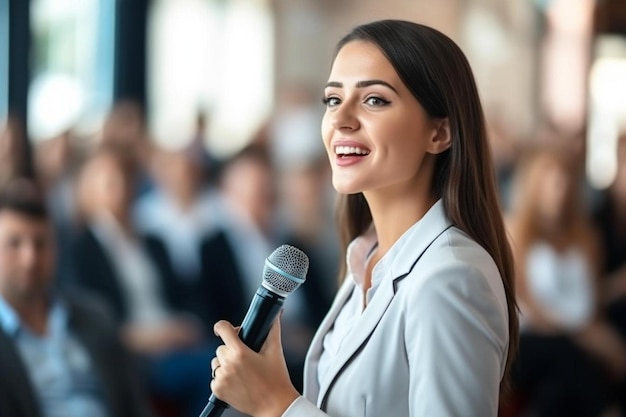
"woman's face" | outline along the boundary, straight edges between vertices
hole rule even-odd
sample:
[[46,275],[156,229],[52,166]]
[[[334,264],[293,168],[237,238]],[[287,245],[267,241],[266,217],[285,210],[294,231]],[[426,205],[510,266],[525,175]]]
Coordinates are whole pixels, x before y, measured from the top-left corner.
[[429,118],[420,104],[404,84],[389,61],[374,44],[362,41],[352,41],[345,45],[339,52],[333,64],[324,95],[327,109],[322,122],[322,137],[331,163],[333,185],[338,192],[348,194],[374,190],[395,190],[399,192],[409,192],[418,187],[427,187],[431,180],[424,167],[424,159],[434,157],[429,153],[434,151],[433,138],[437,136],[439,123]]

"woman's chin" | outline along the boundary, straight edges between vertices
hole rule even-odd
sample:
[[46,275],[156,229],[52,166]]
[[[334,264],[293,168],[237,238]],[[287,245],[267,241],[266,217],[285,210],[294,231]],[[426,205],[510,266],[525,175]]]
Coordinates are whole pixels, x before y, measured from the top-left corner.
[[348,184],[340,182],[333,181],[333,186],[337,193],[342,194],[348,195],[351,194],[356,194],[362,191],[360,188],[356,187],[352,184]]

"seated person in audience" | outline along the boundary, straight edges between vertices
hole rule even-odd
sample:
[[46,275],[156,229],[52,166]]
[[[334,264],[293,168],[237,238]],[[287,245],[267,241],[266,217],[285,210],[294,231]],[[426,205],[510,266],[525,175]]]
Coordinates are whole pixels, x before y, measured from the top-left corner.
[[[211,287],[208,298],[214,309],[214,320],[227,319],[234,323],[241,323],[252,298],[262,281],[262,273],[265,259],[280,245],[292,243],[293,239],[279,234],[276,227],[276,202],[275,179],[272,163],[264,149],[252,145],[225,162],[219,184],[223,224],[218,231],[203,242],[202,249],[202,266],[205,279]],[[287,363],[293,383],[298,389],[302,388],[302,374],[304,358],[314,331],[330,304],[327,292],[319,288],[323,281],[313,277],[320,266],[311,264],[306,283],[286,299],[282,316],[283,342]]]
[[544,150],[532,153],[519,165],[513,196],[513,214],[510,220],[513,249],[517,264],[517,294],[521,312],[519,353],[512,371],[514,387],[523,391],[530,396],[530,403],[537,416],[619,416],[617,401],[622,395],[619,387],[626,376],[626,349],[614,330],[604,318],[598,298],[598,281],[601,255],[597,232],[594,228],[586,205],[580,196],[582,170],[577,170],[572,161],[555,151]]
[[131,219],[132,171],[128,168],[124,155],[112,149],[102,148],[86,161],[77,181],[79,210],[82,215],[82,231],[78,234],[71,253],[75,283],[98,294],[108,302],[115,314],[126,345],[141,358],[151,393],[173,400],[185,407],[187,415],[196,417],[202,409],[209,394],[209,377],[206,366],[216,346],[216,336],[206,333],[196,317],[179,308],[182,302],[164,245],[154,237],[147,238],[138,234]]
[[226,162],[218,182],[218,210],[221,223],[203,242],[201,251],[202,273],[211,286],[211,305],[215,306],[212,319],[214,323],[222,317],[227,317],[235,323],[243,319],[250,301],[261,282],[264,263],[265,259],[279,244],[274,226],[274,179],[271,163],[262,148],[252,147],[245,149]]
[[178,150],[157,150],[153,155],[152,171],[156,186],[153,190],[139,198],[133,208],[133,220],[142,235],[151,236],[163,242],[172,266],[177,296],[181,301],[179,307],[194,314],[203,324],[207,332],[212,334],[215,319],[206,295],[209,290],[201,272],[201,263],[200,248],[202,240],[220,223],[217,213],[215,192],[206,179],[198,151],[191,147]]
[[0,417],[147,417],[152,415],[132,359],[119,340],[116,326],[103,303],[86,295],[53,288],[53,277],[55,253],[53,232],[43,196],[36,185],[29,180],[18,180],[0,190]]

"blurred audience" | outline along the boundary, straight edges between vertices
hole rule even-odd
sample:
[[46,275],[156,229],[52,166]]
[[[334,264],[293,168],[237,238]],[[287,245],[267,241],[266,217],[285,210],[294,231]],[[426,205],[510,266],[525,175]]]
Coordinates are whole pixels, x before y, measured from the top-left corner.
[[330,169],[325,152],[313,156],[308,160],[302,160],[292,165],[283,165],[279,172],[278,184],[280,205],[277,209],[281,221],[279,225],[281,240],[299,248],[307,254],[310,260],[309,271],[307,275],[307,289],[302,293],[306,298],[308,308],[299,320],[312,330],[317,329],[328,309],[338,287],[339,261],[339,247],[333,215],[335,193],[331,188]]
[[17,178],[28,175],[28,169],[26,149],[26,138],[18,118],[14,115],[9,115],[3,125],[0,125],[0,188],[4,186],[15,178]]
[[204,240],[201,250],[202,270],[211,287],[209,304],[213,307],[214,315],[213,322],[224,318],[236,324],[243,319],[250,301],[261,282],[264,261],[278,243],[274,221],[275,193],[272,166],[266,153],[262,148],[252,147],[245,149],[226,162],[218,181],[219,193],[218,209],[221,222],[214,232]]
[[[305,241],[295,234],[281,234],[277,222],[277,196],[275,172],[268,150],[256,145],[244,149],[225,162],[219,184],[222,219],[221,227],[204,242],[202,249],[203,271],[212,288],[209,302],[215,308],[216,320],[226,319],[234,323],[241,323],[251,300],[261,283],[264,261],[276,247],[284,243],[291,243],[308,253],[312,247],[304,247]],[[328,294],[333,291],[324,286],[325,280],[320,278],[315,271],[324,271],[324,266],[312,263],[305,284],[286,299],[281,320],[283,331],[283,344],[291,377],[295,385],[301,389],[303,381],[302,377],[303,361],[314,329],[311,325],[318,323],[324,315],[329,304]],[[311,259],[316,263],[319,259]]]
[[144,111],[141,104],[131,99],[120,99],[114,105],[106,117],[101,130],[95,139],[95,146],[116,149],[127,156],[132,174],[135,195],[140,195],[151,189],[153,185],[149,167],[153,144],[147,129]]
[[282,169],[281,178],[281,238],[283,242],[290,244],[304,251],[309,257],[309,268],[305,284],[295,293],[300,298],[297,302],[298,308],[283,316],[282,325],[285,332],[290,332],[290,336],[283,343],[287,358],[291,361],[290,366],[291,379],[297,389],[301,391],[304,378],[303,371],[304,359],[315,332],[329,309],[335,293],[338,287],[339,255],[338,241],[335,237],[333,215],[329,211],[327,186],[331,183],[327,175],[328,164],[325,155],[323,159]]
[[85,150],[78,144],[81,138],[76,137],[71,128],[54,137],[44,140],[35,145],[33,155],[37,174],[45,191],[49,214],[54,226],[58,250],[57,255],[57,277],[67,277],[70,260],[70,246],[76,231],[76,221],[77,217],[75,199],[75,179],[77,171],[84,156]]
[[617,401],[625,396],[623,386],[626,375],[626,348],[617,334],[604,318],[598,290],[602,256],[598,234],[593,225],[586,202],[581,199],[582,171],[563,151],[542,150],[532,153],[523,159],[518,169],[513,198],[513,211],[510,223],[514,251],[517,263],[517,292],[521,315],[521,333],[519,355],[513,369],[514,387],[528,395],[530,408],[539,416],[619,416]]
[[595,219],[601,232],[603,247],[606,256],[603,270],[605,290],[604,294],[607,304],[607,312],[609,319],[619,330],[624,340],[626,341],[626,133],[619,138],[617,149],[617,175],[611,186],[603,192],[602,198],[595,212]]
[[134,188],[132,162],[117,148],[101,148],[85,162],[77,181],[78,212],[81,216],[82,226],[72,247],[73,282],[100,295],[109,303],[121,328],[124,341],[128,347],[142,359],[143,368],[152,393],[179,401],[186,409],[185,415],[196,416],[201,410],[206,399],[210,377],[207,366],[216,346],[214,336],[206,334],[198,319],[182,309],[183,296],[174,275],[164,244],[153,236],[147,237],[139,234],[132,220],[131,207]]
[[520,154],[519,144],[506,127],[507,126],[503,118],[498,112],[499,108],[491,110],[491,114],[487,118],[487,125],[489,137],[490,148],[496,171],[496,177],[500,199],[501,206],[504,213],[508,213],[511,208],[511,202],[512,184],[515,174],[517,160]]
[[140,197],[134,207],[134,219],[138,229],[145,235],[157,237],[164,244],[172,263],[175,283],[181,302],[179,307],[196,315],[203,323],[207,332],[211,333],[215,318],[211,307],[206,298],[209,291],[208,283],[201,271],[201,243],[215,228],[219,221],[216,192],[209,184],[200,154],[193,152],[193,147],[179,150],[157,150],[153,156],[152,170],[156,185],[153,190]]
[[73,417],[138,417],[151,415],[133,360],[119,340],[116,327],[104,304],[99,300],[75,291],[66,291],[53,287],[55,240],[43,195],[35,184],[27,179],[5,184],[0,192],[0,376],[0,416],[15,417],[58,416]]
[[217,176],[220,168],[221,162],[209,149],[209,145],[212,140],[209,134],[211,123],[211,114],[206,110],[201,108],[196,111],[191,143],[188,147],[188,151],[194,154],[194,158],[199,161],[202,169],[202,176],[211,183]]

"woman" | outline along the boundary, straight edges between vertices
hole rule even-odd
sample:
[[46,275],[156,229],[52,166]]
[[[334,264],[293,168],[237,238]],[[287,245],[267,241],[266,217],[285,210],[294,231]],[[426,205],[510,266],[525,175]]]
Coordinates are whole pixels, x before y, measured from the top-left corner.
[[598,235],[581,195],[580,169],[576,169],[571,158],[563,156],[568,153],[545,149],[533,152],[522,159],[517,172],[514,211],[510,222],[516,261],[518,297],[521,311],[521,333],[519,354],[513,369],[513,387],[527,396],[527,407],[534,409],[537,416],[617,416],[617,404],[613,396],[618,394],[626,373],[626,350],[617,333],[604,318],[598,288],[601,265],[601,253]]
[[342,197],[339,214],[346,257],[345,278],[333,304],[311,344],[307,359],[303,397],[289,383],[280,346],[280,324],[274,325],[259,355],[243,345],[237,337],[237,329],[223,321],[216,323],[214,332],[224,340],[211,363],[214,378],[210,386],[216,396],[241,411],[257,417],[270,416],[497,416],[500,389],[514,354],[517,332],[512,259],[499,207],[482,110],[472,72],[462,52],[449,38],[432,28],[404,21],[380,21],[358,27],[340,41],[325,92],[326,111],[322,124],[322,136],[331,163],[333,184]]

